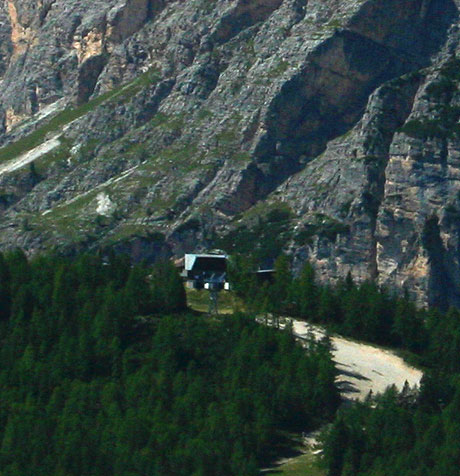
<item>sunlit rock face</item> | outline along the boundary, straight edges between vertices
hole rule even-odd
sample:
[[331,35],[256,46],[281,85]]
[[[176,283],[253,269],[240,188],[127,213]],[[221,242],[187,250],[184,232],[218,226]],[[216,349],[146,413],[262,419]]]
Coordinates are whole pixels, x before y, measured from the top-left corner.
[[308,259],[314,264],[321,279],[335,280],[351,272],[357,280],[372,279],[393,289],[407,288],[422,304],[460,304],[460,274],[459,99],[460,63],[455,59],[459,49],[458,2],[451,0],[270,0],[184,1],[128,0],[7,0],[0,3],[0,143],[5,146],[0,151],[0,244],[4,249],[18,245],[34,252],[56,246],[66,252],[89,249],[118,249],[138,255],[141,248],[150,258],[221,246],[232,247],[244,233],[255,236],[254,249],[264,247],[272,229],[278,236],[278,248],[266,246],[268,258],[281,248],[292,255],[296,270]]

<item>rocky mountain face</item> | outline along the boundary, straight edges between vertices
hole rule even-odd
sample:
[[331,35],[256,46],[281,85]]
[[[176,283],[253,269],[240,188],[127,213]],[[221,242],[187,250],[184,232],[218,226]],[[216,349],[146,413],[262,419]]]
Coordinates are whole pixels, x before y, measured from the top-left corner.
[[134,259],[171,255],[201,248],[258,250],[266,258],[285,248],[298,268],[308,258],[323,279],[336,279],[350,272],[359,280],[371,278],[391,288],[406,288],[423,304],[460,304],[460,66],[459,0],[97,0],[0,0],[0,247],[20,246],[32,253],[53,247],[68,252],[84,249],[113,249],[131,253]]

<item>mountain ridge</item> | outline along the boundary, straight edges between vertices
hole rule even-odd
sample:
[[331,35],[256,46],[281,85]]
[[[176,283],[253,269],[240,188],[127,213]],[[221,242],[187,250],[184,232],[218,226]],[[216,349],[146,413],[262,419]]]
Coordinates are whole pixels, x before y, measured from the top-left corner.
[[[107,247],[152,259],[215,245],[256,230],[259,223],[278,233],[276,245],[269,243],[270,253],[284,249],[292,255],[296,268],[309,258],[325,281],[352,273],[357,280],[372,279],[392,288],[408,287],[421,304],[460,304],[459,226],[458,143],[456,124],[460,115],[458,103],[458,3],[448,0],[326,1],[277,0],[269,1],[114,1],[107,2],[10,0],[0,4],[0,141],[0,208],[0,247],[20,246],[31,252],[57,247],[64,252]],[[44,144],[53,147],[13,171],[10,167]],[[272,210],[279,210],[275,223],[267,217]]]

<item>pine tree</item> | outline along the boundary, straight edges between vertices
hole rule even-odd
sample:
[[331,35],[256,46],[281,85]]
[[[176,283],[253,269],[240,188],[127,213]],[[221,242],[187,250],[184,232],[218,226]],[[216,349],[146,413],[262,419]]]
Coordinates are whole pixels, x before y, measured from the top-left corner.
[[334,424],[334,425],[327,436],[325,445],[324,456],[328,469],[327,476],[341,476],[343,468],[345,453],[347,449],[348,441],[348,433],[347,426],[341,417]]
[[178,312],[186,309],[186,295],[182,280],[175,266],[169,261],[160,261],[154,266],[152,271],[153,291],[153,297],[152,312]]
[[8,265],[3,255],[0,252],[0,323],[8,320],[10,316],[11,302],[11,295],[10,282],[11,278],[9,270]]
[[292,291],[293,297],[297,305],[299,316],[305,319],[316,320],[318,308],[318,299],[319,291],[315,281],[315,270],[308,261],[304,266],[298,279],[294,280],[292,287]]
[[286,255],[282,254],[275,260],[275,275],[274,282],[270,290],[271,302],[271,309],[276,318],[277,317],[286,311],[289,306],[289,300],[292,283],[292,275],[290,269],[290,260]]

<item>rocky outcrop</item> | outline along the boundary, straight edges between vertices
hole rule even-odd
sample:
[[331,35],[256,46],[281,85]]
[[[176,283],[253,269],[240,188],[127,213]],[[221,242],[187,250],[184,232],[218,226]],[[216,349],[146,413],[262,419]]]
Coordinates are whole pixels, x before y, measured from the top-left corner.
[[[406,287],[423,303],[459,303],[460,265],[458,255],[460,220],[458,130],[460,65],[455,57],[459,48],[458,5],[454,0],[289,0],[167,1],[9,0],[0,6],[0,139],[5,146],[1,149],[0,200],[2,208],[0,243],[3,248],[20,245],[32,252],[55,245],[67,251],[91,248],[146,250],[149,256],[181,253],[193,249],[242,242],[264,226],[283,231],[275,246],[258,246],[272,255],[282,245],[292,255],[297,268],[309,258],[323,279],[337,279],[350,271],[358,279],[373,279],[392,287]],[[53,145],[32,152],[43,143]]]
[[[67,1],[63,0],[6,0],[0,8],[1,39],[0,54],[0,75],[4,71],[5,75],[0,94],[0,102],[4,111],[8,111],[7,126],[8,131],[16,124],[40,109],[62,97],[67,98],[69,103],[86,101],[93,92],[94,87],[110,52],[126,39],[138,31],[158,8],[153,8],[148,0],[106,1],[91,2],[80,0]],[[34,90],[36,106],[31,103],[30,90]]]

